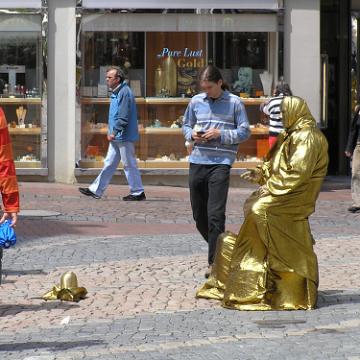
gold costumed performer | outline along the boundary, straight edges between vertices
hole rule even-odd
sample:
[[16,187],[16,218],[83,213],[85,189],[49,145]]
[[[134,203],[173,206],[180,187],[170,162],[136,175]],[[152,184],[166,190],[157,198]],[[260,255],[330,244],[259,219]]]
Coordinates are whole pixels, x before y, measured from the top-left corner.
[[325,137],[317,127],[305,101],[298,97],[285,97],[281,105],[282,117],[285,130],[279,136],[277,141],[270,151],[263,165],[244,173],[241,177],[262,185],[244,203],[244,221],[237,235],[227,232],[221,235],[218,244],[213,270],[208,280],[197,292],[197,297],[221,300],[224,307],[241,310],[297,310],[314,309],[317,301],[318,273],[317,258],[313,249],[313,239],[307,218],[313,213],[322,182],[327,172],[328,160],[328,145]]

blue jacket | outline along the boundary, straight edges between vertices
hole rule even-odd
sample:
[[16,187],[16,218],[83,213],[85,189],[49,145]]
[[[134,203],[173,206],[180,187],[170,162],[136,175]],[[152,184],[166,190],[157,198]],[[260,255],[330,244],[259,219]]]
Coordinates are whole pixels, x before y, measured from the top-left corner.
[[108,134],[115,134],[115,140],[122,142],[129,141],[133,142],[139,139],[138,127],[137,112],[135,98],[130,88],[124,80],[120,86],[112,93],[109,111],[108,122]]

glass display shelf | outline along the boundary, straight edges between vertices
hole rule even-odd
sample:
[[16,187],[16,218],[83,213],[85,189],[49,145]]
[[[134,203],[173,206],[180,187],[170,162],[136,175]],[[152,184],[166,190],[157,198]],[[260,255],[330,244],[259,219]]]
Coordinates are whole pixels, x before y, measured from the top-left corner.
[[32,98],[14,97],[0,97],[0,106],[3,105],[25,104],[23,105],[32,104],[37,104],[41,105],[42,100],[40,99],[42,98]]
[[36,136],[41,135],[41,129],[40,127],[24,128],[13,128],[9,127],[9,131],[10,135],[21,135]]
[[[173,97],[149,97],[145,98],[141,97],[136,97],[135,100],[137,104],[162,105],[186,105],[190,102],[191,98]],[[98,105],[105,104],[110,104],[110,98],[81,97],[80,102],[82,104],[100,104]],[[244,105],[260,105],[270,98],[265,97],[260,98],[240,98]],[[28,100],[33,100],[32,98]]]
[[36,98],[32,97],[11,97],[0,97],[0,106],[3,110],[5,114],[12,143],[15,165],[16,169],[41,169],[46,168],[46,134],[42,132],[42,99],[39,97]]
[[[136,143],[136,154],[138,158],[138,167],[143,168],[160,168],[169,169],[188,168],[188,156],[181,126],[182,122],[182,117],[188,104],[191,99],[180,97],[174,98],[152,97],[144,98],[136,98],[138,111],[140,140]],[[82,138],[80,168],[102,168],[108,145],[106,137],[107,131],[107,120],[110,98],[100,98],[82,97],[80,101],[82,108],[82,126],[81,130]],[[259,106],[267,98],[243,98],[242,100],[248,112],[251,110],[249,118],[251,131],[250,139],[239,145],[237,160],[233,166],[237,168],[252,167],[258,165],[268,149],[268,127],[262,124]]]

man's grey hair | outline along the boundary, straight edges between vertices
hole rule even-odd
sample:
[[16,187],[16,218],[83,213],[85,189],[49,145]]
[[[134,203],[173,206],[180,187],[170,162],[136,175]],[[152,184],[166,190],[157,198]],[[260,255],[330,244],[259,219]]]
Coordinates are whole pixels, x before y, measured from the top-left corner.
[[115,76],[119,77],[121,82],[124,80],[125,80],[125,74],[124,72],[120,67],[116,66],[112,66],[108,68],[107,67],[106,73],[107,73],[112,70],[115,70],[116,72]]

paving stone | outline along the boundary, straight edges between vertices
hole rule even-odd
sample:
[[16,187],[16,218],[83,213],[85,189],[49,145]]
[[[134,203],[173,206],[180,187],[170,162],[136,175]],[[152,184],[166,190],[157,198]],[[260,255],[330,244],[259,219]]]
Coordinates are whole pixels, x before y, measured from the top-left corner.
[[[62,213],[61,215],[41,218],[20,218],[17,233],[19,241],[15,247],[4,251],[2,295],[0,302],[0,359],[17,359],[32,358],[41,360],[41,356],[57,359],[185,360],[262,359],[360,359],[360,264],[357,257],[360,252],[360,217],[345,211],[351,202],[349,188],[344,188],[322,191],[315,212],[310,221],[320,268],[319,308],[312,311],[282,312],[242,312],[223,309],[216,301],[196,300],[194,296],[197,287],[202,284],[206,259],[207,245],[197,232],[192,219],[188,189],[165,187],[148,187],[146,191],[148,200],[143,202],[123,203],[121,199],[128,191],[126,186],[111,185],[103,199],[95,200],[79,195],[76,185],[21,183],[22,208]],[[40,296],[60,282],[61,273],[71,269],[78,275],[79,286],[85,286],[89,292],[87,298],[78,303],[44,302]],[[254,190],[245,188],[231,188],[227,209],[227,228],[237,232],[243,219],[241,207],[245,198]],[[67,316],[69,320],[67,325],[60,324]]]

